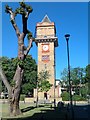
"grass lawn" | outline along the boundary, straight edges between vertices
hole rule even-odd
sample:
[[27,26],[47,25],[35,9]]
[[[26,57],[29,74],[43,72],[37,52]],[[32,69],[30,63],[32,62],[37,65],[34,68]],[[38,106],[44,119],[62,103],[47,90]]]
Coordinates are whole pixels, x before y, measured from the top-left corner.
[[2,120],[58,120],[62,119],[60,120],[65,120],[67,116],[67,112],[65,108],[61,109],[55,108],[57,109],[51,108],[51,106],[49,105],[41,105],[37,108],[36,109],[35,104],[25,103],[20,103],[20,107],[23,113],[23,114],[16,117],[10,117],[9,114],[9,108],[8,110],[9,106],[7,103],[3,103],[5,104],[2,104],[2,111],[1,110],[0,112],[2,112],[2,116]]

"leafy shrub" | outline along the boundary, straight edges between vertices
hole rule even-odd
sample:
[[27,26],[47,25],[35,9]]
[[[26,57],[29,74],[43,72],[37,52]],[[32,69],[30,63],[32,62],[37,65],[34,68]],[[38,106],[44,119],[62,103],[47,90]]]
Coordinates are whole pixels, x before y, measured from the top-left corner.
[[74,95],[73,98],[73,100],[77,101],[81,101],[85,100],[85,98],[79,95]]
[[20,97],[20,101],[24,101],[25,99],[25,94],[21,94]]
[[68,92],[66,92],[66,91],[62,93],[61,96],[63,101],[67,101],[70,100],[70,96]]

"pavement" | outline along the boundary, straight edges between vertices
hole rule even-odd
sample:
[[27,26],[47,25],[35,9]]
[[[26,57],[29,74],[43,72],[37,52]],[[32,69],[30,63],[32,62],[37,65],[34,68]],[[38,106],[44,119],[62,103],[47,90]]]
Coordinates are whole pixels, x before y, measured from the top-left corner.
[[[73,106],[73,111],[71,111],[71,108],[70,108],[68,113],[70,117],[71,120],[89,120],[90,118],[90,106],[88,105],[75,105],[77,106]],[[73,114],[73,115],[72,116],[72,114]]]

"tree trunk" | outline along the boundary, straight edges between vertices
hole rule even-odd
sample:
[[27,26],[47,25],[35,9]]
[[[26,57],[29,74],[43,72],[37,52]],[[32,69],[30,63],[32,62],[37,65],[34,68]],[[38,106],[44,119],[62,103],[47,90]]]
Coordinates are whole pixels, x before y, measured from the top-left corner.
[[14,116],[22,114],[21,113],[21,111],[19,107],[19,102],[16,98],[12,103],[12,101],[8,101],[10,102],[10,107],[9,105],[10,109],[9,107],[10,112],[10,116]]
[[[2,79],[2,80],[7,88],[8,90],[9,97],[8,101],[9,99],[10,109],[10,115],[19,115],[21,112],[19,107],[19,103],[21,88],[23,76],[24,71],[23,68],[24,70],[23,66],[23,62],[27,55],[29,51],[32,46],[32,40],[31,36],[32,37],[31,33],[27,30],[27,22],[29,14],[32,12],[32,8],[31,7],[26,5],[24,2],[22,2],[20,3],[20,7],[19,11],[17,8],[14,12],[7,4],[5,12],[10,14],[10,20],[12,25],[15,30],[16,34],[18,38],[18,61],[19,59],[17,67],[16,72],[13,79],[13,86],[11,86],[8,82],[8,81],[5,76],[2,72],[2,70],[0,70],[0,75]],[[22,16],[22,20],[23,30],[21,31],[23,31],[21,34],[15,20],[15,18],[17,14],[21,14]],[[27,33],[28,35],[29,43],[27,47],[25,49],[24,43],[24,39]],[[22,11],[23,9],[23,13],[22,15]],[[28,7],[28,10],[27,8]]]
[[13,85],[12,89],[9,93],[9,97],[8,101],[9,99],[10,109],[10,115],[15,116],[21,114],[21,111],[19,107],[19,103],[21,88],[23,76],[23,70],[18,64],[16,71],[13,81],[15,82],[15,85]]

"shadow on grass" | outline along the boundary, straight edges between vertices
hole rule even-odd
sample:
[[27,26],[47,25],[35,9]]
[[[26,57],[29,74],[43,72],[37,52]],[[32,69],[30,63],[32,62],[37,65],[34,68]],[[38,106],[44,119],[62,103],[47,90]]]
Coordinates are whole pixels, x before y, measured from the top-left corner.
[[[21,110],[22,113],[27,112],[31,110],[37,108],[33,106],[29,106],[31,107],[27,107],[22,109]],[[44,107],[44,105],[39,105],[39,107]]]
[[[70,116],[70,111],[67,110],[67,107],[59,108],[54,108],[56,109],[50,108],[52,109],[47,109],[42,106],[39,106],[43,108],[44,109],[40,109],[40,112],[39,113],[35,113],[31,116],[24,117],[23,115],[23,118],[4,118],[0,120],[72,120]],[[74,115],[74,120],[89,120],[90,116],[90,105],[86,106],[87,105],[83,106],[78,106],[80,105],[72,107],[74,108],[74,113],[75,117]],[[24,112],[29,111],[35,108],[36,107],[28,107],[21,110]],[[37,107],[36,109],[38,109]]]
[[29,107],[25,107],[27,108],[21,109],[22,114],[23,113],[29,111],[33,109],[35,109],[35,107],[31,106]]
[[[46,108],[44,109],[45,108],[41,109],[42,110],[38,113],[36,113],[31,116],[20,118],[3,118],[0,120],[67,120],[67,115],[66,108],[64,108],[61,110],[57,109],[59,108],[53,109],[54,108],[46,110]],[[28,107],[24,109],[21,111],[25,112],[29,110],[31,110],[35,108],[36,107]],[[40,107],[42,107],[41,105]]]

